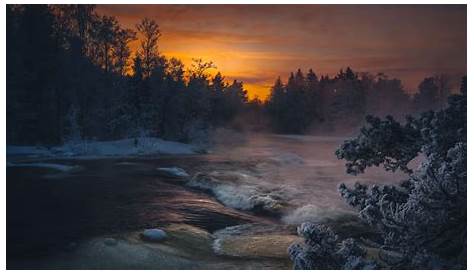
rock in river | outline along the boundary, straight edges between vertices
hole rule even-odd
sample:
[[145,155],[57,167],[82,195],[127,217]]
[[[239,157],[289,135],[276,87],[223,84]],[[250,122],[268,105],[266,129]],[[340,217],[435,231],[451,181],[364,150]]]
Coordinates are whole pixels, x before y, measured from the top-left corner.
[[167,233],[164,231],[160,229],[145,229],[143,233],[141,235],[143,240],[154,242],[158,242],[163,240],[167,238]]

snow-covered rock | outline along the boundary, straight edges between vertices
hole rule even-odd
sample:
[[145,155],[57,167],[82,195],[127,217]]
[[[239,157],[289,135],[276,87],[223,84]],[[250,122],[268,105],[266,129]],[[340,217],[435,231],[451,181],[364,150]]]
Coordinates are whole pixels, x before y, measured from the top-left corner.
[[167,234],[164,230],[158,229],[154,228],[156,229],[145,229],[142,234],[142,238],[147,241],[156,242],[162,241],[163,240],[167,238]]

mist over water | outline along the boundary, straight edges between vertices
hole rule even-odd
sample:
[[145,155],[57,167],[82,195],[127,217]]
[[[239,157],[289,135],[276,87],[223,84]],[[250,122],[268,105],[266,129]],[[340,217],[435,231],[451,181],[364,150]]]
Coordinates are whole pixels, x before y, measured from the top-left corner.
[[247,135],[225,136],[216,140],[217,144],[206,158],[211,162],[216,161],[235,163],[245,163],[249,165],[229,165],[216,171],[228,176],[217,177],[220,184],[207,185],[207,189],[212,189],[218,200],[231,207],[241,209],[248,209],[253,205],[245,204],[252,200],[256,204],[261,203],[263,207],[272,208],[280,213],[282,222],[292,224],[298,224],[304,221],[320,221],[342,214],[354,214],[353,210],[343,202],[337,190],[338,184],[343,183],[351,186],[357,181],[368,184],[392,184],[404,179],[406,174],[388,172],[379,167],[370,168],[363,174],[356,176],[345,174],[345,162],[336,158],[334,152],[347,137],[309,136],[258,134]]
[[[52,268],[93,268],[152,269],[191,268],[210,269],[218,261],[222,268],[240,268],[242,264],[239,251],[257,249],[265,256],[278,253],[282,261],[266,261],[255,255],[247,258],[254,268],[287,268],[287,245],[296,239],[294,226],[307,221],[315,222],[350,221],[356,212],[344,203],[337,190],[340,183],[351,185],[357,181],[368,184],[391,184],[404,178],[404,174],[387,172],[381,168],[369,168],[364,175],[354,176],[345,174],[345,162],[337,159],[334,152],[347,137],[278,135],[270,134],[245,134],[222,130],[214,136],[214,144],[206,154],[186,155],[155,155],[109,158],[75,159],[63,158],[44,160],[34,158],[34,164],[29,163],[30,159],[11,159],[9,192],[10,202],[9,236],[15,244],[10,246],[10,254],[23,254],[26,246],[34,246],[25,250],[33,254],[44,249],[56,251],[44,259],[32,260],[21,258],[11,261],[13,267]],[[136,236],[145,228],[166,228],[170,225],[191,225],[192,231],[196,230],[207,235],[204,245],[213,247],[203,254],[194,252],[195,244],[186,242],[177,245],[176,240],[182,240],[179,235],[161,246],[147,246]],[[164,176],[157,169],[187,174],[186,179],[178,180]],[[50,175],[45,168],[79,166],[71,171],[54,169]],[[103,242],[110,237],[118,239],[116,246],[108,246]],[[28,233],[33,226],[45,236],[40,238]],[[24,198],[36,206],[24,213]],[[237,258],[217,256],[216,254],[237,254]],[[67,248],[73,242],[73,251],[57,252]],[[130,254],[131,260],[123,259],[123,254]],[[25,193],[24,186],[34,187]],[[50,200],[61,205],[45,203]],[[181,253],[190,259],[182,260]],[[342,232],[347,227],[343,225],[339,228]],[[57,192],[63,196],[58,201]],[[81,220],[87,220],[86,228]]]

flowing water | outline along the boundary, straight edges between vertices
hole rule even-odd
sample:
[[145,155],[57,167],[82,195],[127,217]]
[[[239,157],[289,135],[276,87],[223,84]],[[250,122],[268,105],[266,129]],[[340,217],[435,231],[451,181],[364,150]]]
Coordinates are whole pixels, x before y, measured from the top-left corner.
[[[223,168],[227,172],[234,172],[252,177],[243,185],[252,184],[248,187],[260,186],[258,191],[271,194],[284,200],[286,206],[282,211],[282,222],[298,224],[304,221],[316,221],[322,218],[329,218],[339,214],[349,214],[354,212],[342,201],[336,188],[341,182],[352,186],[356,181],[367,184],[389,184],[397,182],[406,177],[401,173],[390,173],[380,168],[369,168],[365,173],[358,176],[349,175],[345,173],[345,162],[337,159],[334,152],[346,138],[336,137],[277,135],[260,135],[249,137],[242,136],[243,140],[233,145],[226,143],[217,146],[211,155],[206,157],[209,161],[237,163],[248,163],[248,169],[236,168],[231,165]],[[252,192],[239,185],[236,192]],[[232,193],[234,197],[239,196]]]
[[[289,267],[287,258],[281,259],[288,241],[294,240],[294,226],[304,221],[322,222],[356,214],[340,198],[336,188],[339,183],[352,184],[356,181],[381,184],[399,181],[404,175],[388,173],[378,168],[369,169],[365,174],[356,177],[345,174],[344,162],[336,159],[334,151],[344,139],[335,137],[261,135],[216,136],[216,144],[207,154],[191,156],[169,156],[93,159],[38,159],[20,158],[7,160],[18,164],[7,168],[7,268],[137,268],[194,269],[223,268],[252,269]],[[182,240],[184,236],[176,236],[177,240],[154,246],[147,246],[136,237],[138,231],[146,228],[163,227],[171,224],[188,225],[196,230],[184,228],[193,235],[210,235],[201,245],[215,247],[195,253],[193,244]],[[180,180],[164,177],[156,170],[161,167],[180,167],[192,176],[190,180]],[[66,172],[59,172],[47,168],[51,163],[76,167]],[[105,237],[113,237],[120,240],[115,247],[104,247],[101,240]],[[260,241],[264,244],[273,241],[268,254],[251,246]],[[48,163],[39,168],[27,164],[34,161]],[[232,250],[250,250],[244,257]],[[281,235],[272,239],[270,235]]]

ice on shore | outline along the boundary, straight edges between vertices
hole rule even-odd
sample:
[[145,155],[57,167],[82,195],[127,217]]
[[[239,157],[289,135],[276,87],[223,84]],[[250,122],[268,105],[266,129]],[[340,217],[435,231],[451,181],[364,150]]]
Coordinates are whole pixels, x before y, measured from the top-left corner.
[[57,146],[49,148],[38,146],[23,146],[7,145],[7,156],[23,155],[48,157],[102,157],[125,156],[163,154],[171,154],[182,155],[195,154],[198,148],[193,145],[170,141],[166,141],[160,138],[144,137],[142,138],[134,138],[111,141],[91,141],[75,143],[67,143],[61,146]]

